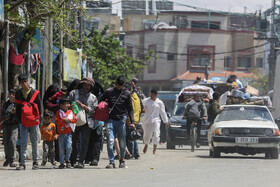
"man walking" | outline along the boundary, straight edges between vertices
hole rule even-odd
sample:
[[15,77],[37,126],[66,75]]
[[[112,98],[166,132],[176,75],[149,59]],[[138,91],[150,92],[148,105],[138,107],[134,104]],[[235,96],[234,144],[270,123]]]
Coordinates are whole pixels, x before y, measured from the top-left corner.
[[[143,111],[143,107],[141,99],[137,93],[136,92],[135,86],[132,83],[132,87],[130,84],[129,87],[129,88],[131,92],[131,97],[133,108],[134,113],[135,127],[137,130],[137,126],[139,123],[141,114]],[[139,159],[140,155],[139,154],[138,144],[137,140],[133,141],[129,141],[128,139],[127,144],[128,144],[127,146],[130,153],[135,159]],[[129,125],[131,123],[129,117],[127,120],[127,124]]]
[[144,147],[143,152],[146,153],[147,151],[150,140],[152,137],[153,145],[153,154],[156,154],[157,145],[159,144],[160,138],[160,130],[161,118],[168,128],[169,124],[168,123],[168,118],[166,113],[164,104],[161,100],[157,98],[157,91],[155,90],[151,90],[150,95],[150,97],[143,100],[144,109],[145,113],[143,125],[143,129],[144,133],[143,138],[145,146]]
[[20,127],[21,147],[21,157],[20,166],[16,168],[18,169],[16,170],[25,170],[26,151],[28,142],[28,133],[30,134],[30,138],[32,147],[32,153],[33,165],[32,169],[38,169],[38,161],[37,163],[38,157],[38,137],[39,123],[39,119],[30,120],[31,121],[27,122],[28,120],[22,120],[26,115],[23,109],[26,105],[26,103],[34,103],[33,108],[32,106],[31,111],[38,110],[37,116],[30,116],[33,118],[40,116],[40,104],[39,91],[36,90],[30,87],[29,84],[28,78],[26,75],[22,74],[18,77],[19,84],[21,88],[17,91],[15,96],[16,100],[15,103],[17,103],[16,108],[16,110],[17,118],[20,123]]
[[107,89],[99,101],[105,101],[107,100],[109,107],[111,111],[109,117],[107,121],[107,148],[109,160],[109,165],[106,166],[107,169],[115,168],[114,157],[114,150],[113,152],[114,141],[117,135],[119,141],[120,147],[120,153],[119,168],[127,168],[124,160],[126,148],[126,123],[125,125],[126,119],[126,115],[128,114],[131,122],[130,126],[134,128],[134,115],[130,92],[124,87],[126,81],[124,76],[119,76],[116,81],[114,88]]

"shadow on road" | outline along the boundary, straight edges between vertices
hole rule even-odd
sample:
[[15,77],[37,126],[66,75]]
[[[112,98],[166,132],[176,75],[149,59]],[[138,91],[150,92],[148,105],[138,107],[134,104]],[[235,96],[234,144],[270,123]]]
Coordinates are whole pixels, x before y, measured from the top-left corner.
[[254,159],[252,160],[257,159],[261,159],[266,160],[265,157],[255,156],[222,156],[219,158],[215,158],[205,155],[196,155],[196,157],[204,159]]

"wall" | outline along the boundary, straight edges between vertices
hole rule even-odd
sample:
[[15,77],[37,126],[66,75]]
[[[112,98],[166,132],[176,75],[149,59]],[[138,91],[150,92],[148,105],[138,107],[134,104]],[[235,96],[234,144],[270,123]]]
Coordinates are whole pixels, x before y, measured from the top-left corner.
[[[276,110],[273,112],[272,113],[274,118],[279,118],[280,116],[280,89],[279,85],[280,79],[280,75],[279,73],[275,73],[274,87],[273,92],[273,106]],[[278,52],[276,60],[276,68],[275,72],[280,72],[280,55]]]
[[124,31],[136,31],[143,30],[145,29],[144,24],[144,20],[155,20],[156,22],[157,17],[153,15],[125,15],[123,19],[124,19]]

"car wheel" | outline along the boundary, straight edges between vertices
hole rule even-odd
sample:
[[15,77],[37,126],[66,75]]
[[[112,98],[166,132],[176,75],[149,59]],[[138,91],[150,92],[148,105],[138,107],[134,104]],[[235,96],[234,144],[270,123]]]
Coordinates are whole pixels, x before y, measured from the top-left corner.
[[279,157],[279,149],[277,148],[272,148],[271,151],[271,159],[278,159]]
[[215,158],[219,158],[221,153],[219,148],[215,147],[213,147],[213,157]]
[[167,141],[167,149],[175,149],[175,144],[174,144],[169,141]]
[[209,157],[213,157],[213,152],[210,148],[209,155]]
[[265,153],[265,159],[270,159],[271,157],[271,151],[269,150],[268,149]]

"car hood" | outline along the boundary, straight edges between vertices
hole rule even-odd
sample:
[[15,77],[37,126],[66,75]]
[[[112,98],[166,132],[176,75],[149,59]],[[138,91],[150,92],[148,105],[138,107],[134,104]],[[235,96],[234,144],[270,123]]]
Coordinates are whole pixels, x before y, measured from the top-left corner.
[[234,121],[222,121],[214,123],[214,126],[217,128],[221,127],[234,128],[278,128],[278,126],[274,123],[270,121],[264,121],[242,120],[236,120]]
[[181,119],[184,117],[182,116],[173,116],[170,118],[170,122],[173,123],[184,125],[186,125],[186,119]]

